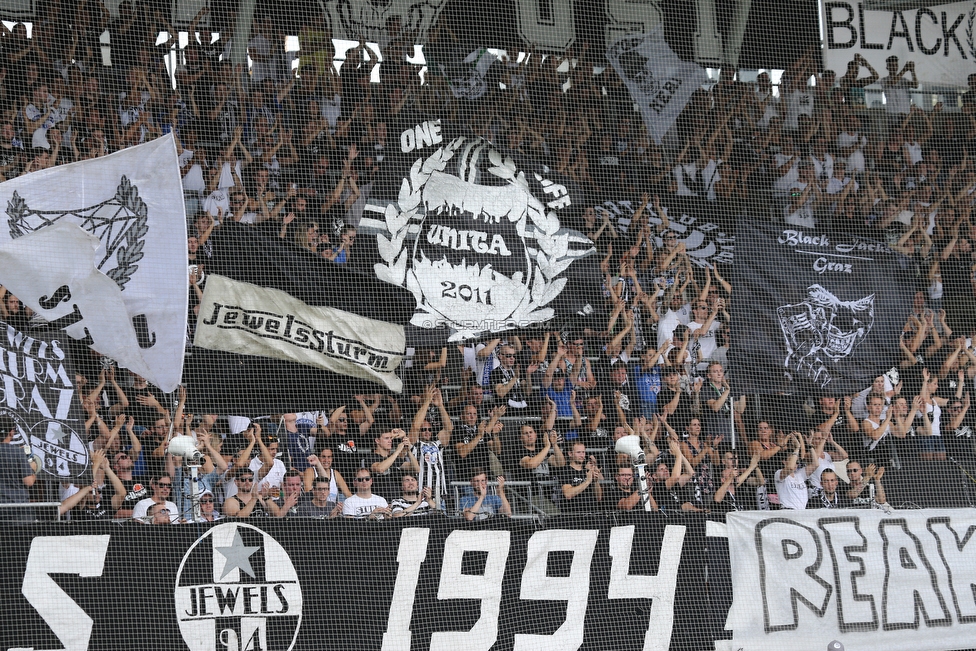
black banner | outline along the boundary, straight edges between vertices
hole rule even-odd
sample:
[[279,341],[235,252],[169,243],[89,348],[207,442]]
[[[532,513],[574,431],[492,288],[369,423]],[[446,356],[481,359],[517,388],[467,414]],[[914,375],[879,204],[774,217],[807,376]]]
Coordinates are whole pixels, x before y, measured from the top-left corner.
[[848,234],[782,225],[762,224],[743,219],[738,225],[733,298],[734,303],[732,366],[742,370],[734,375],[736,394],[769,393],[816,390],[830,395],[850,394],[871,384],[873,378],[891,368],[899,351],[898,339],[910,309],[914,291],[907,258],[879,242]]
[[705,521],[696,517],[672,520],[656,515],[628,514],[615,518],[557,518],[541,530],[536,523],[503,519],[468,524],[439,519],[409,518],[387,523],[312,520],[221,522],[210,527],[99,523],[13,527],[6,529],[4,570],[0,575],[0,589],[7,626],[0,628],[1,648],[162,649],[220,650],[355,649],[507,649],[530,642],[548,649],[699,649],[713,646],[707,635],[708,598],[704,578]]
[[[224,224],[212,238],[213,256],[207,260],[207,272],[224,276],[241,282],[282,291],[308,305],[330,307],[370,319],[401,325],[407,323],[414,310],[414,296],[408,291],[337,265],[255,228],[231,222]],[[251,415],[318,409],[333,402],[337,395],[375,391],[376,383],[280,359],[193,347],[186,358],[183,380],[189,391],[189,408],[197,413],[228,413]]]
[[380,279],[412,291],[417,305],[410,323],[422,329],[449,328],[457,341],[487,333],[524,328],[580,313],[589,314],[602,304],[598,284],[592,280],[600,275],[594,246],[585,235],[565,225],[584,208],[579,194],[571,184],[543,164],[505,150],[480,137],[464,135],[454,126],[435,119],[403,124],[396,140],[400,146],[386,155],[384,180],[372,189],[366,214],[380,231],[376,236],[376,262],[372,267]]
[[83,474],[90,463],[80,399],[75,399],[75,373],[69,353],[77,347],[63,331],[29,329],[0,320],[0,384],[3,397],[0,412],[8,414],[15,420],[18,430],[14,443],[31,446],[33,455],[39,460],[39,469],[50,475],[68,481]]

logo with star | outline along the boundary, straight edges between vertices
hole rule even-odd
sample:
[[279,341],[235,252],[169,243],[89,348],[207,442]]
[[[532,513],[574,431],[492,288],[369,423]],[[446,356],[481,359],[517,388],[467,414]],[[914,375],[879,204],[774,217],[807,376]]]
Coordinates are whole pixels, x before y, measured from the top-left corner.
[[240,523],[217,525],[205,533],[187,552],[179,568],[175,589],[175,608],[182,635],[190,651],[216,651],[220,649],[272,649],[289,650],[294,646],[302,619],[303,595],[296,571],[286,551],[271,535],[251,525]]
[[50,475],[64,479],[78,477],[86,471],[89,465],[88,449],[81,435],[75,431],[69,422],[52,419],[42,419],[30,425],[21,414],[14,412],[5,412],[15,420],[18,429],[12,442],[22,447],[29,444],[43,471]]

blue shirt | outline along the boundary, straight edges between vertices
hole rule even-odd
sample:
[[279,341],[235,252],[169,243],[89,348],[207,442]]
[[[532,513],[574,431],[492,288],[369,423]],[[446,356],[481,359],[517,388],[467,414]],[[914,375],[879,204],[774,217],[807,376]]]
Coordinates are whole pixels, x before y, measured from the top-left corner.
[[648,418],[652,417],[657,411],[657,400],[662,387],[661,369],[660,365],[655,365],[650,369],[644,369],[639,365],[634,365],[634,375],[635,383],[641,403],[641,411],[642,415]]
[[[502,506],[502,499],[496,494],[488,493],[484,498],[478,512],[475,516],[475,520],[483,520],[499,513]],[[472,489],[468,487],[465,494],[461,496],[458,505],[459,510],[463,513],[463,511],[474,506],[477,502],[477,498],[474,494]]]

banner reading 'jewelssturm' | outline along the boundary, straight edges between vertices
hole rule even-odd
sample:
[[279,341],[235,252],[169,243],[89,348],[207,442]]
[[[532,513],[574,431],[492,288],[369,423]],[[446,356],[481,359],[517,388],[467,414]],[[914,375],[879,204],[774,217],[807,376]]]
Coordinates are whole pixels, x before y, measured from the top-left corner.
[[413,297],[408,291],[352,271],[252,227],[226,222],[211,239],[213,252],[195,330],[194,345],[187,357],[184,381],[189,390],[189,409],[211,412],[251,415],[318,409],[345,394],[374,392],[378,383],[396,392],[402,388],[395,372],[405,351],[404,327],[413,312]]
[[39,467],[45,472],[64,481],[79,477],[89,467],[89,456],[80,402],[75,396],[76,391],[74,369],[70,366],[69,338],[62,332],[49,328],[24,330],[0,320],[0,383],[3,399],[0,410],[13,418],[17,425],[17,434],[13,442],[23,446],[30,445],[33,453],[40,461]]
[[736,260],[733,269],[734,304],[732,366],[749,371],[735,375],[735,391],[744,394],[814,390],[835,395],[849,394],[868,386],[876,376],[891,368],[899,350],[898,339],[909,312],[914,290],[906,258],[882,243],[848,234],[754,222],[744,219],[738,223]]
[[732,648],[747,651],[787,648],[797,651],[822,651],[832,639],[841,641],[847,648],[868,651],[914,651],[973,648],[976,605],[973,554],[976,539],[972,535],[976,522],[970,510],[897,511],[897,518],[876,510],[794,511],[777,518],[762,512],[736,512],[727,517],[734,595],[727,626],[733,629]]
[[215,350],[264,356],[318,367],[341,374],[379,382],[394,391],[401,391],[402,383],[395,373],[405,349],[404,327],[363,317],[332,308],[310,306],[282,291],[235,281],[221,276],[211,275],[207,280],[196,329],[194,345]]
[[46,320],[168,392],[175,390],[180,381],[186,332],[187,281],[186,224],[180,172],[173,137],[168,136],[97,159],[41,170],[0,184],[0,206],[5,206],[6,228],[0,228],[0,249],[3,255],[0,283]]
[[[616,523],[602,517],[561,517],[556,528],[539,530],[535,523],[500,518],[477,524],[429,516],[384,522],[260,519],[165,527],[103,523],[21,527],[5,532],[5,571],[0,574],[0,608],[16,626],[0,627],[0,648],[218,651],[252,649],[283,651],[327,648],[383,651],[525,649],[629,649],[651,651],[711,648],[704,620],[709,612],[704,569],[704,520],[700,518],[627,517]],[[148,549],[152,549],[152,562],[132,562]]]
[[569,190],[548,167],[509,156],[481,137],[449,135],[439,119],[414,124],[400,134],[400,150],[383,163],[397,182],[387,198],[383,187],[373,194],[368,210],[381,213],[382,232],[375,237],[381,262],[373,265],[377,278],[412,291],[417,307],[410,323],[421,328],[448,327],[455,331],[452,339],[458,340],[486,333],[527,327],[585,309],[587,273],[596,273],[595,250],[588,237],[561,224],[562,215],[582,209]]

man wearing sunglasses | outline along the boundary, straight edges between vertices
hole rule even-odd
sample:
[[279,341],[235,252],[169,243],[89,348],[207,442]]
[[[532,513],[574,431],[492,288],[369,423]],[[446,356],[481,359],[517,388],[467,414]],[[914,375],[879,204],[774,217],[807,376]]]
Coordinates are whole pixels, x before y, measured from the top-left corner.
[[387,500],[380,496],[372,494],[372,475],[369,469],[361,468],[356,472],[355,483],[355,494],[347,499],[340,505],[336,506],[332,516],[337,515],[341,511],[343,516],[356,519],[378,519],[392,516]]
[[532,394],[531,375],[538,370],[539,365],[536,361],[527,366],[525,382],[523,384],[521,366],[516,364],[516,351],[513,346],[506,344],[501,346],[499,355],[500,365],[491,371],[490,382],[496,397],[496,402],[514,409],[523,409],[527,407],[527,398]]
[[151,524],[153,519],[149,517],[149,509],[155,505],[165,505],[172,523],[179,522],[179,511],[177,505],[169,500],[172,492],[173,481],[170,475],[154,476],[150,483],[152,496],[142,500],[136,504],[133,510],[132,519],[147,524]]

